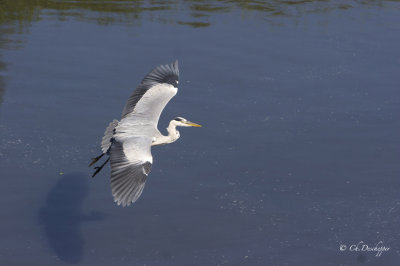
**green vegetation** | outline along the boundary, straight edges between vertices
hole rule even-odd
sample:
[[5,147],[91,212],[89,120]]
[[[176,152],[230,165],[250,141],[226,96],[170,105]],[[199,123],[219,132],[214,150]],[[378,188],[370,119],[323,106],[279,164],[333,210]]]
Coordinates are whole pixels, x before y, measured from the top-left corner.
[[0,24],[12,23],[16,21],[23,26],[28,22],[39,21],[42,15],[52,15],[61,20],[67,17],[71,17],[82,20],[93,21],[100,24],[119,23],[137,24],[142,19],[156,20],[156,21],[172,23],[194,27],[199,27],[210,26],[212,23],[210,19],[213,15],[228,12],[237,12],[239,16],[244,12],[262,12],[266,17],[279,16],[297,16],[305,13],[324,12],[332,10],[345,10],[362,5],[385,5],[385,3],[398,2],[398,0],[386,1],[376,1],[372,0],[358,1],[339,1],[317,0],[274,0],[268,1],[228,0],[208,1],[204,0],[196,1],[192,0],[188,1],[169,0],[165,1],[137,1],[115,0],[0,0]]

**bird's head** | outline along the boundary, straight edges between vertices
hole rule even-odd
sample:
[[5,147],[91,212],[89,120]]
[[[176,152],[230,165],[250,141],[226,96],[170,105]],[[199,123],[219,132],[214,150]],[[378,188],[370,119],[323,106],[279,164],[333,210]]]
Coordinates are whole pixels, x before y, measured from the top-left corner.
[[187,120],[184,118],[180,117],[177,117],[172,120],[176,126],[189,127],[201,127],[201,125],[197,124]]

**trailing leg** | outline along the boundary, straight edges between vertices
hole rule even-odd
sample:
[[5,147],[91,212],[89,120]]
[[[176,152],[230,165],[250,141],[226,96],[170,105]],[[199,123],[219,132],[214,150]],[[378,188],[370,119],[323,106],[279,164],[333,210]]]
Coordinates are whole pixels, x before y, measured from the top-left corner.
[[105,153],[102,154],[94,158],[92,158],[92,162],[90,163],[88,167],[90,167],[95,163],[101,158],[103,157]]
[[92,178],[98,173],[102,170],[103,167],[107,164],[110,159],[111,158],[107,158],[107,160],[99,167],[97,167],[93,168],[97,170],[93,173]]

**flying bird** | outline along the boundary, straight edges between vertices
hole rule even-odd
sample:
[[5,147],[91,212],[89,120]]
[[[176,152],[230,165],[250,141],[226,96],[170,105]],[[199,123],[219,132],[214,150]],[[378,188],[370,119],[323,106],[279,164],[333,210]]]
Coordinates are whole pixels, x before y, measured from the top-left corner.
[[170,122],[167,128],[168,136],[163,135],[157,128],[160,115],[166,105],[177,93],[179,80],[179,75],[178,62],[176,61],[170,64],[158,66],[145,76],[143,80],[130,96],[123,110],[120,121],[114,120],[109,124],[102,139],[101,144],[102,154],[92,159],[89,168],[105,155],[108,157],[104,163],[94,168],[95,170],[93,177],[102,170],[105,165],[110,161],[111,169],[111,188],[114,201],[119,205],[128,206],[136,201],[141,195],[152,166],[153,160],[151,153],[151,146],[167,144],[174,142],[181,136],[176,126],[187,127],[201,127],[201,125],[191,122],[181,117],[177,117]]

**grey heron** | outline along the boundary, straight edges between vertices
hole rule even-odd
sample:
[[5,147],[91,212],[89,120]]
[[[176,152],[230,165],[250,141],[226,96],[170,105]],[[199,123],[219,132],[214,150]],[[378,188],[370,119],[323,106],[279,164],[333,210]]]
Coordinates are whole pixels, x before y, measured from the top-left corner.
[[145,76],[143,80],[130,96],[123,110],[121,120],[113,120],[107,127],[101,143],[102,154],[92,159],[89,168],[105,155],[109,156],[104,163],[96,167],[93,177],[102,170],[105,165],[110,161],[111,169],[111,188],[114,201],[119,205],[128,206],[139,198],[144,188],[146,180],[150,172],[153,161],[151,153],[151,146],[167,144],[174,142],[181,136],[176,126],[187,127],[202,127],[181,117],[171,120],[167,128],[168,136],[163,135],[157,128],[160,115],[166,105],[177,92],[179,80],[179,75],[178,62],[176,61],[170,64],[158,66]]

